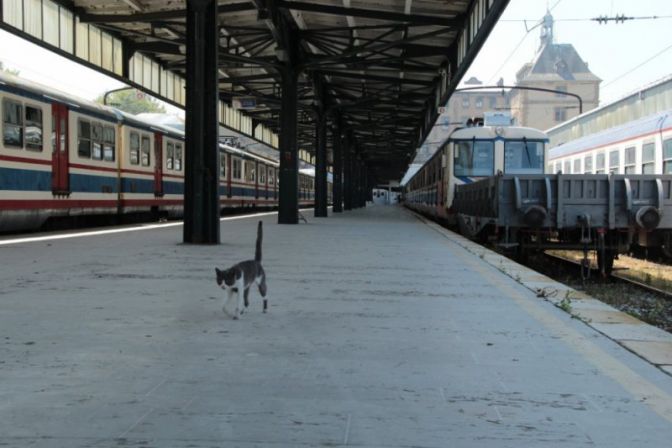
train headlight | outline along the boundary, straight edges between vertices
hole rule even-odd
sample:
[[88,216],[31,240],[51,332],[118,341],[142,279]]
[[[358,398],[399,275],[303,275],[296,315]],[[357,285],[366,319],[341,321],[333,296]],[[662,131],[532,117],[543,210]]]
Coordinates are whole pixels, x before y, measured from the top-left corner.
[[639,209],[635,215],[635,219],[638,226],[643,229],[648,231],[653,230],[660,224],[661,218],[660,212],[655,207],[651,206],[647,206]]

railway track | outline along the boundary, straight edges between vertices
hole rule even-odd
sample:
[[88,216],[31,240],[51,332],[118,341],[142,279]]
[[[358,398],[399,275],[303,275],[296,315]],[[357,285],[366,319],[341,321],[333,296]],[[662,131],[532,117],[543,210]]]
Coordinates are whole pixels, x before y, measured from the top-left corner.
[[[615,268],[610,275],[605,278],[615,281],[625,283],[641,289],[650,293],[660,295],[672,300],[672,291],[661,289],[643,282],[638,281],[623,275],[620,271],[626,270],[622,268]],[[574,266],[577,269],[581,270],[581,263],[571,259],[554,254],[548,253],[544,253],[544,256],[555,261],[559,261],[565,264]],[[606,279],[601,277],[601,273],[596,268],[591,266],[591,275],[589,279],[597,279],[601,280]]]

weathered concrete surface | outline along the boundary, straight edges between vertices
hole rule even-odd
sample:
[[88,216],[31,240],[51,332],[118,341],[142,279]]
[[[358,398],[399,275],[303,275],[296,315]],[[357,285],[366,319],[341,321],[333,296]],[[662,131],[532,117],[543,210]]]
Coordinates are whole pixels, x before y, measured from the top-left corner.
[[396,447],[639,447],[668,446],[672,436],[672,378],[549,303],[397,207],[373,207],[296,226],[276,226],[275,216],[264,218],[264,264],[268,274],[270,313],[262,314],[258,293],[253,291],[251,310],[236,322],[221,314],[222,291],[214,284],[214,265],[224,267],[253,255],[256,218],[222,223],[222,246],[180,245],[181,227],[100,236],[0,246],[0,446],[65,448],[134,446],[153,447],[279,447],[322,446]]

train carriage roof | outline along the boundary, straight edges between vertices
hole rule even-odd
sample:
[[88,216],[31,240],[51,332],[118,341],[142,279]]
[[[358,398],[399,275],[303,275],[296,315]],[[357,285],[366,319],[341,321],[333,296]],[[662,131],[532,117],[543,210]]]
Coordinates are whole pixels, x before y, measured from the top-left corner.
[[658,132],[664,129],[672,127],[672,108],[664,111],[618,126],[586,136],[577,139],[557,146],[549,150],[549,160],[552,160],[582,152],[589,149],[594,149],[621,142],[630,140],[650,134]]
[[458,128],[450,135],[448,140],[477,139],[521,139],[526,138],[530,140],[539,140],[548,141],[548,137],[544,132],[537,129],[525,127],[506,126],[502,127],[488,126],[475,126],[473,127]]
[[56,102],[66,104],[74,108],[86,110],[95,114],[104,116],[112,120],[117,120],[118,118],[113,109],[90,100],[87,100],[36,82],[30,81],[20,77],[4,72],[0,71],[0,90],[4,90],[24,95],[26,94],[36,100],[51,103]]

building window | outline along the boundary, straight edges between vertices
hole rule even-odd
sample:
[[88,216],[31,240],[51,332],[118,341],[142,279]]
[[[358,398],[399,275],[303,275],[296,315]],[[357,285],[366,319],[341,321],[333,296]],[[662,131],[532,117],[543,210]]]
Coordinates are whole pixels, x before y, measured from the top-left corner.
[[576,174],[582,173],[581,172],[581,159],[575,159],[573,162],[573,173]]
[[42,114],[42,110],[35,107],[27,106],[25,108],[25,132],[26,148],[30,150],[42,151],[43,147],[43,140],[42,133],[43,129]]
[[23,108],[21,104],[8,100],[3,100],[3,141],[5,146],[23,147]]
[[663,174],[672,174],[672,138],[663,141]]
[[563,85],[559,85],[555,87],[556,88],[554,89],[559,92],[555,94],[556,97],[564,97],[567,96],[562,93],[558,93],[560,92],[562,92],[566,93],[567,91],[567,86]]
[[497,99],[495,96],[491,96],[490,98],[489,96],[489,107],[494,110],[495,108],[496,110],[497,103]]
[[469,108],[470,106],[470,100],[468,96],[466,95],[465,94],[462,98],[462,107],[465,108]]
[[636,170],[636,147],[630,147],[625,149],[624,154],[624,161],[625,165],[624,172],[626,174],[635,174]]
[[555,108],[555,121],[558,122],[562,122],[566,121],[566,109],[564,108]]
[[482,109],[483,107],[483,97],[477,97],[475,100],[475,107],[479,109]]
[[589,155],[584,157],[584,173],[589,174],[593,174],[593,155]]
[[655,170],[655,143],[648,143],[643,145],[642,150],[642,174],[654,174]]
[[614,150],[609,152],[609,173],[612,174],[619,174],[620,169],[620,165],[619,150]]

